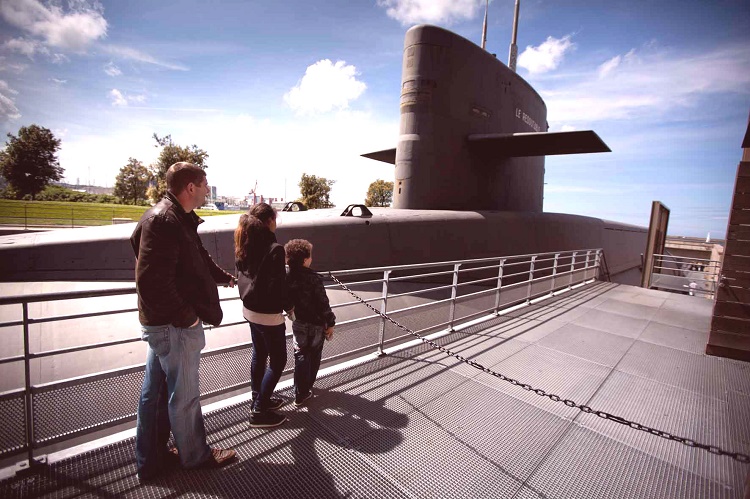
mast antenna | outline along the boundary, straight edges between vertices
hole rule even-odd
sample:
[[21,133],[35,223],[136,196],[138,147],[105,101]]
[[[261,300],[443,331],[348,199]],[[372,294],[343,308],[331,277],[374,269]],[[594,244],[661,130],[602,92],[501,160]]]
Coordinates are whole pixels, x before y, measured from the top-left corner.
[[515,0],[514,23],[513,22],[512,41],[510,46],[509,55],[509,59],[508,66],[512,71],[516,72],[517,48],[516,41],[517,43],[517,33],[519,14],[520,0]]
[[481,48],[486,50],[487,29],[488,15],[488,4],[489,0],[486,0],[486,6],[483,25],[482,36]]

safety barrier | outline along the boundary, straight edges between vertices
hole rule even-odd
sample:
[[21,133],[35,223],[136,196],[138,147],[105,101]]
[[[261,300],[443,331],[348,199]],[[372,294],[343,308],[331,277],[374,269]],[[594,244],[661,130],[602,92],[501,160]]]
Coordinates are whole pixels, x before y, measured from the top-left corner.
[[[461,323],[548,295],[598,277],[603,255],[602,249],[583,250],[339,271],[330,272],[379,310],[419,333],[449,329]],[[129,295],[136,293],[133,285],[124,288],[39,294],[0,298],[0,306],[21,306],[20,319],[0,323],[0,333],[9,328],[23,328],[23,353],[0,358],[0,365],[23,365],[23,387],[0,394],[0,416],[7,424],[0,426],[0,459],[25,453],[30,464],[35,464],[35,450],[135,420],[137,404],[144,373],[143,364],[46,383],[31,383],[31,362],[58,356],[64,363],[66,355],[140,342],[136,337],[44,350],[31,348],[30,329],[32,325],[133,313],[136,308],[122,308],[72,314],[31,317],[29,304]],[[409,340],[410,336],[379,314],[362,315],[364,307],[356,300],[332,305],[339,318],[352,316],[336,325],[337,340],[325,349],[324,362],[330,363],[354,356],[383,351],[384,347]],[[201,361],[201,398],[204,399],[249,388],[251,342],[245,342],[204,352]],[[240,320],[209,329],[217,330],[246,324]],[[241,307],[239,297],[222,299],[222,304],[233,302],[230,306]],[[293,359],[290,354],[285,373],[293,371]],[[292,336],[287,334],[287,350],[292,351]],[[329,290],[339,289],[336,284],[327,284]]]
[[670,255],[654,254],[652,263],[653,269],[649,279],[649,288],[657,289],[713,299],[716,293],[719,271],[721,267],[721,261]]

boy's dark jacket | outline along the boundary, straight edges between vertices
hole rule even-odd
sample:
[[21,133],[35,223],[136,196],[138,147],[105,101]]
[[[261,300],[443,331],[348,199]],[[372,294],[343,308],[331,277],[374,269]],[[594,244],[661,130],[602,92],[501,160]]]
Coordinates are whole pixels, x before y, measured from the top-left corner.
[[306,323],[322,326],[326,328],[335,325],[336,318],[330,307],[329,301],[322,281],[319,275],[310,268],[302,266],[290,266],[286,279],[287,285],[294,307],[295,320]]
[[275,235],[270,231],[262,231],[254,242],[261,251],[254,253],[259,257],[247,263],[249,268],[243,268],[240,262],[236,261],[239,293],[245,308],[260,313],[273,314],[291,310],[293,306],[286,285],[285,254],[284,247],[276,242]]

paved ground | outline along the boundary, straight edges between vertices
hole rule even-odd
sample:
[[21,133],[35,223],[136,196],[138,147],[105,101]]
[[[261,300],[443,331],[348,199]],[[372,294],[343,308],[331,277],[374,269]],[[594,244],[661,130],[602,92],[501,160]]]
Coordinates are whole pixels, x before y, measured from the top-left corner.
[[[221,471],[173,471],[152,485],[140,486],[135,476],[132,439],[53,464],[32,475],[0,483],[0,497],[347,497],[640,498],[740,498],[750,466],[641,432],[553,402],[473,368],[422,344],[322,377],[310,406],[296,411],[290,404],[283,409],[291,421],[276,430],[255,430],[247,427],[248,404],[242,402],[211,413],[206,420],[212,444],[235,447],[241,459]],[[704,299],[600,282],[445,336],[437,342],[491,369],[565,398],[657,428],[732,451],[750,454],[750,364],[703,355],[713,302]]]

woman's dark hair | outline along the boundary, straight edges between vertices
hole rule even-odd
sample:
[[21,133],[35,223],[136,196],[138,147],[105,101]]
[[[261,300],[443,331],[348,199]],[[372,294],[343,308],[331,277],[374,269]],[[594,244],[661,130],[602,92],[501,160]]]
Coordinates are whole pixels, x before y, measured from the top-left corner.
[[302,239],[292,239],[284,245],[287,263],[291,267],[302,267],[304,263],[304,260],[310,257],[312,252],[312,245],[309,241]]
[[238,270],[245,271],[251,267],[253,262],[258,265],[272,234],[268,226],[268,221],[276,219],[276,211],[273,207],[266,203],[259,203],[251,207],[246,214],[241,215],[239,221],[238,226],[234,232],[235,252],[235,258]]

